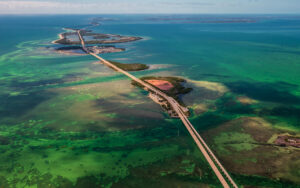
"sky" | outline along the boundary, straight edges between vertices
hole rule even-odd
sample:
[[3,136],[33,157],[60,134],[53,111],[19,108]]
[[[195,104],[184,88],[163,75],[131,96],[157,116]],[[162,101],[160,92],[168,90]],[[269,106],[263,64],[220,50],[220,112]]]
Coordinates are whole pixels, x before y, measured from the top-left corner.
[[171,14],[183,14],[187,13],[194,14],[223,14],[221,13],[235,14],[300,14],[300,0],[0,0],[0,14],[132,14],[136,13],[141,14]]

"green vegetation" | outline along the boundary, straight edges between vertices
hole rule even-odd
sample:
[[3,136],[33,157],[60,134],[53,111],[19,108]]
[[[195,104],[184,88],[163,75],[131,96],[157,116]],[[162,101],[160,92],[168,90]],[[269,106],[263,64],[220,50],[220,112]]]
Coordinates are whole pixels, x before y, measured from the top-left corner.
[[149,67],[148,65],[137,63],[131,63],[129,64],[125,63],[121,63],[113,61],[109,61],[109,62],[118,67],[126,71],[139,71],[148,69]]

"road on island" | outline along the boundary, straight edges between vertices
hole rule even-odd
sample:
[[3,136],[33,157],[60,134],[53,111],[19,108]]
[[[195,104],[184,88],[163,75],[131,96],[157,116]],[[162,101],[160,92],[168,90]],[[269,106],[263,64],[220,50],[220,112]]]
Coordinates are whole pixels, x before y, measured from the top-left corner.
[[184,113],[183,108],[176,100],[157,89],[151,85],[134,76],[120,68],[114,65],[108,61],[102,58],[96,54],[91,52],[86,48],[84,39],[81,34],[81,30],[76,30],[81,43],[83,51],[93,56],[101,61],[105,65],[127,76],[133,80],[137,82],[143,86],[149,91],[153,92],[154,94],[158,95],[166,100],[171,105],[172,109],[176,112],[183,123],[196,144],[209,164],[219,180],[223,187],[228,188],[232,187],[237,188],[238,187],[229,174],[202,138],[190,122],[187,117]]

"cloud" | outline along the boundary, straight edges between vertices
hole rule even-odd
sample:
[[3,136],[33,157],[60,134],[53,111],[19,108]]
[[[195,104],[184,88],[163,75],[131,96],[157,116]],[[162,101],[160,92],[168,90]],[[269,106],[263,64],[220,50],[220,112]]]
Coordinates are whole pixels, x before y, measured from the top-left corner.
[[119,9],[125,9],[123,8],[130,7],[127,3],[122,2],[114,3],[107,2],[97,3],[89,3],[58,1],[35,1],[31,0],[27,1],[7,0],[3,0],[5,1],[0,1],[0,11],[3,13],[22,13],[36,13],[40,14],[45,13],[86,13],[97,12],[98,9],[100,11],[98,12],[103,12],[108,13],[109,9],[113,10],[117,7],[121,8]]
[[0,1],[0,5],[2,9],[9,9],[13,10],[14,9],[31,8],[55,8],[64,5],[64,4],[59,2],[55,2],[37,1]]
[[185,10],[191,5],[184,3],[167,3],[169,2],[162,3],[159,1],[135,1],[137,0],[127,1],[114,0],[108,1],[107,0],[101,1],[91,1],[85,2],[77,0],[75,1],[52,1],[22,0],[4,0],[0,2],[0,12],[3,14],[14,14],[35,13],[39,14],[48,13],[85,13],[89,14],[96,13],[134,13],[156,13],[171,12],[175,10]]
[[13,1],[7,1],[3,0],[5,1],[0,1],[0,9],[2,13],[37,13],[41,13],[47,10],[55,9],[61,7],[66,6],[66,4],[64,3],[58,2],[38,1],[16,1],[12,0]]

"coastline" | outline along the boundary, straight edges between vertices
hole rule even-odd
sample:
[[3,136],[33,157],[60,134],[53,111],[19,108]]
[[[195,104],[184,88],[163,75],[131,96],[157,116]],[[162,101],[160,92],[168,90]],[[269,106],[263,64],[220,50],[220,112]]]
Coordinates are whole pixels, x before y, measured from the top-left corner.
[[51,42],[53,44],[60,44],[56,42],[58,41],[65,38],[63,35],[63,34],[69,31],[76,32],[76,30],[71,28],[62,28],[62,30],[67,31],[65,32],[63,32],[58,34],[59,39],[57,39]]
[[64,35],[63,37],[64,32],[58,34],[59,39],[57,39],[53,41],[51,41],[51,44],[60,44],[56,42],[62,39],[64,39]]

